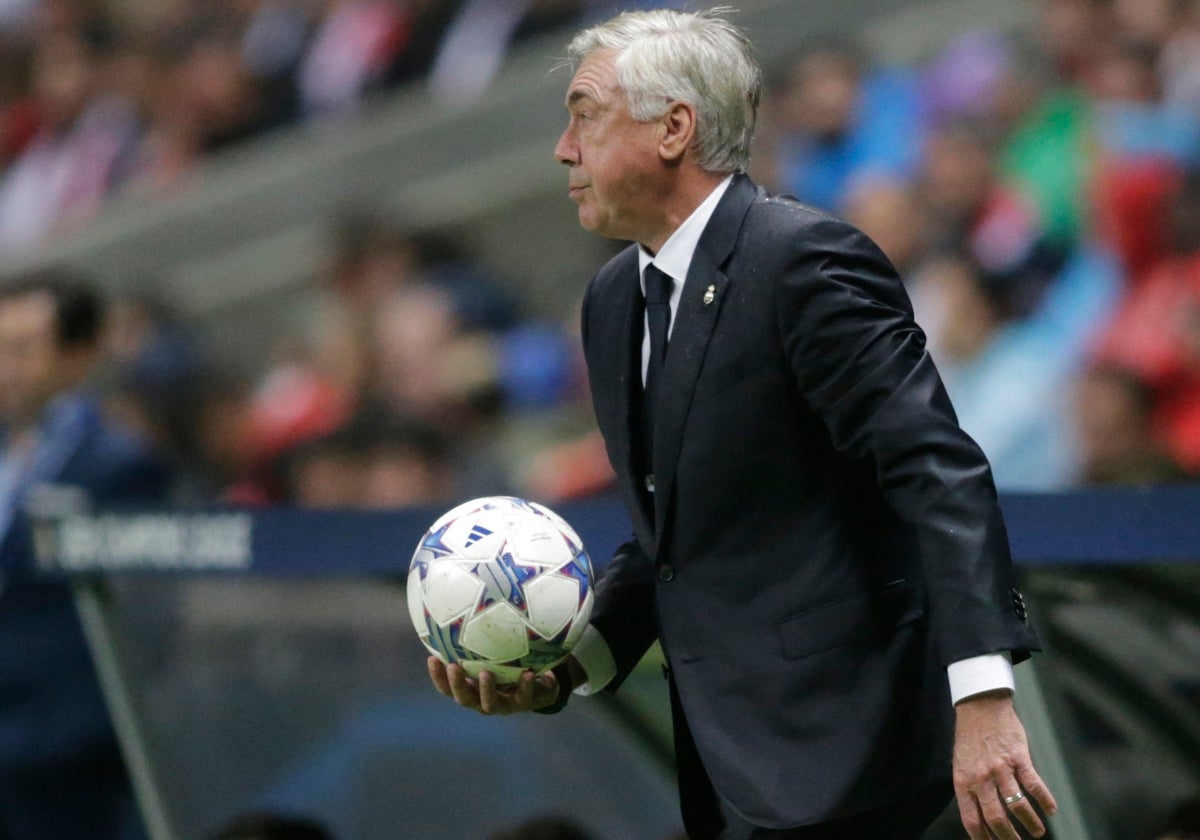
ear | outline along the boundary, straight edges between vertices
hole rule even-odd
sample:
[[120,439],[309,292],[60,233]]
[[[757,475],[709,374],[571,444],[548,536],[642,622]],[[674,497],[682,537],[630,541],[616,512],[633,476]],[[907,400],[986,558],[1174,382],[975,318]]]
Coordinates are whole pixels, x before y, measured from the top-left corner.
[[697,128],[696,111],[690,103],[677,101],[672,103],[666,114],[660,119],[661,137],[659,144],[659,155],[665,162],[679,163],[694,141]]

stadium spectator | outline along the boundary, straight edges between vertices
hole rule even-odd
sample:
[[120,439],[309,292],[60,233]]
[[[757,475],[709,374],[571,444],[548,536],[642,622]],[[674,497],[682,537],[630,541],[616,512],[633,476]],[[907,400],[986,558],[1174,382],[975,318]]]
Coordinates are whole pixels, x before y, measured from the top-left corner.
[[1200,471],[1200,172],[1190,172],[1176,191],[1170,209],[1170,253],[1150,270],[1142,281],[1133,287],[1106,328],[1097,352],[1098,358],[1134,372],[1146,382],[1155,392],[1154,423],[1155,435],[1165,442],[1173,458],[1188,472]]
[[361,408],[350,420],[327,434],[304,440],[285,451],[278,458],[278,469],[283,487],[283,501],[305,507],[386,509],[447,503],[457,498],[454,465],[449,441],[434,427],[414,418],[402,416],[382,406],[374,405]]
[[602,436],[597,432],[593,431],[566,441],[544,446],[527,462],[516,478],[527,496],[551,504],[595,495],[615,489],[616,476],[609,461]]
[[996,165],[1005,183],[1018,189],[1035,210],[1049,242],[1067,248],[1087,232],[1086,208],[1094,154],[1090,102],[1078,76],[1090,61],[1090,54],[1104,44],[1095,30],[1103,29],[1103,4],[1085,0],[1049,0],[1041,5],[1035,33],[1044,52],[1024,43],[1015,43],[1012,62],[997,105],[997,127],[1003,132]]
[[29,507],[52,496],[78,504],[161,503],[168,489],[168,474],[134,438],[109,424],[84,386],[101,350],[102,309],[87,283],[55,270],[0,287],[0,604],[0,836],[14,840],[78,837],[117,840],[139,837],[140,828],[129,784],[67,583],[35,576]]
[[299,62],[297,78],[299,100],[306,119],[347,112],[357,106],[366,92],[382,84],[409,36],[406,5],[386,0],[324,0],[323,13]]
[[[756,155],[766,171],[779,164],[776,185],[789,190],[782,173],[809,172],[820,190],[800,195],[824,203],[875,234],[920,301],[919,277],[934,245],[968,250],[983,266],[1007,325],[1035,313],[1040,297],[1094,234],[1121,255],[1131,296],[1170,250],[1167,209],[1199,147],[1196,98],[1187,93],[1200,50],[1198,15],[1189,4],[1048,0],[1040,6],[1034,45],[1008,34],[972,28],[953,38],[923,67],[883,68],[851,48],[822,46],[793,61],[767,106],[763,122],[777,122],[782,138]],[[97,121],[95,153],[70,194],[79,211],[14,214],[28,244],[87,217],[113,192],[164,188],[186,176],[208,155],[269,128],[304,118],[304,78],[339,87],[331,111],[354,110],[362,96],[427,72],[449,31],[460,32],[479,9],[455,0],[340,0],[308,5],[292,0],[257,0],[248,3],[116,5],[63,2],[16,15],[0,50],[0,61],[14,71],[0,75],[0,168],[9,155],[0,193],[51,203],[54,190],[17,190],[34,158],[21,161],[55,123],[70,123],[69,114],[97,110],[113,117]],[[378,392],[376,329],[378,295],[403,283],[427,283],[450,294],[460,334],[508,332],[521,312],[485,268],[459,255],[454,240],[414,235],[396,225],[367,218],[356,269],[361,287],[322,304],[324,340],[315,367],[346,393]],[[596,18],[608,2],[522,2],[502,8],[515,29],[494,28],[486,33],[504,47],[581,15]],[[344,54],[335,76],[303,72]],[[509,407],[512,378],[497,368],[492,373]]]
[[409,21],[410,35],[403,49],[397,54],[388,70],[386,80],[387,85],[394,86],[417,81],[426,77],[442,44],[446,32],[460,11],[463,0],[409,0],[408,5],[410,16]]
[[1099,52],[1103,50],[1111,37],[1114,23],[1110,3],[1106,0],[1046,0],[1041,6],[1036,32],[1040,44],[1047,54],[1058,77],[1070,85],[1086,84],[1094,74]]
[[918,309],[917,321],[931,330],[931,349],[963,427],[989,456],[997,485],[1005,488],[1044,489],[1063,485],[1071,471],[1064,422],[1067,406],[1061,390],[1070,371],[1052,362],[1046,351],[1055,348],[1054,337],[1030,328],[1026,322],[1008,320],[993,291],[987,287],[977,266],[967,258],[947,258],[933,262],[921,275],[915,305],[931,298],[939,309],[937,315]]
[[356,396],[339,387],[302,360],[286,359],[268,371],[250,396],[246,411],[240,446],[245,453],[243,472],[223,494],[224,500],[231,503],[258,505],[276,503],[284,498],[282,457],[305,442],[317,439],[332,432],[346,422],[353,412]]
[[1194,3],[1176,3],[1175,8],[1175,19],[1166,34],[1159,60],[1159,71],[1162,76],[1163,99],[1169,106],[1183,109],[1200,117],[1200,11]]
[[81,32],[60,32],[40,41],[34,58],[33,89],[39,120],[38,129],[0,178],[0,251],[29,249],[53,232],[82,223],[96,211],[107,195],[121,159],[129,154],[137,137],[137,118],[129,102],[110,94],[100,83],[104,76],[104,56],[100,45]]
[[1115,367],[1095,366],[1084,373],[1077,385],[1073,402],[1073,418],[1079,450],[1079,480],[1085,485],[1149,484],[1179,481],[1184,475],[1180,467],[1169,458],[1165,450],[1152,436],[1151,420],[1154,401],[1151,389],[1135,375]]
[[1141,284],[1155,266],[1170,254],[1170,206],[1184,176],[1177,162],[1158,156],[1125,158],[1111,158],[1097,162],[1093,180],[1094,221],[1096,237],[1115,253],[1121,262],[1127,285],[1132,288]]
[[182,130],[189,132],[200,155],[216,152],[258,134],[265,126],[262,93],[243,65],[239,33],[235,28],[214,22],[205,22],[179,36],[178,54],[170,68],[169,84],[159,105],[172,107],[171,115],[182,123]]
[[922,131],[917,82],[906,71],[868,66],[857,52],[848,47],[820,47],[798,58],[789,70],[783,86],[774,99],[776,175],[780,188],[805,202],[833,211],[841,206],[850,182],[868,176],[908,177],[915,172],[922,140]]
[[0,35],[0,172],[7,168],[29,143],[38,130],[39,122],[37,102],[29,92],[32,58],[29,46],[11,37]]
[[952,256],[930,261],[911,282],[916,319],[928,332],[930,350],[938,365],[963,428],[978,442],[990,460],[998,487],[1005,489],[1042,490],[1066,487],[1078,472],[1069,421],[1071,384],[1083,367],[1098,322],[1110,311],[1120,288],[1120,274],[1102,251],[1083,247],[1072,255],[1064,269],[1051,279],[1033,311],[1014,316],[1009,286],[990,279],[969,256]]
[[878,176],[859,178],[849,186],[840,209],[843,217],[869,235],[882,249],[903,279],[910,278],[928,252],[929,236],[922,196],[910,179]]
[[452,300],[442,291],[425,284],[400,287],[380,301],[374,328],[373,343],[377,353],[377,378],[371,385],[379,396],[398,411],[409,413],[446,428],[454,428],[467,420],[474,395],[491,387],[495,381],[493,360],[487,348],[476,344],[458,321]]
[[105,331],[105,371],[109,380],[104,396],[105,411],[112,415],[119,415],[124,425],[132,429],[162,457],[172,463],[177,477],[197,468],[201,459],[197,443],[197,422],[201,414],[200,408],[208,392],[207,381],[210,377],[204,367],[202,341],[193,329],[186,326],[160,302],[147,296],[130,295],[111,300],[107,308]]
[[1013,80],[1014,50],[1007,39],[999,33],[988,29],[970,29],[951,39],[932,60],[921,69],[919,80],[922,111],[926,119],[935,125],[965,119],[990,120],[1002,118],[1003,100]]
[[435,427],[411,418],[392,414],[381,417],[368,416],[361,421],[368,424],[368,464],[361,505],[368,508],[401,508],[415,506],[433,506],[450,502],[463,497],[456,492],[455,473],[450,441]]
[[473,101],[489,87],[512,44],[543,31],[568,25],[579,19],[582,13],[582,3],[578,0],[465,0],[447,29],[430,69],[428,82],[431,94],[438,100],[452,105],[462,105]]
[[375,389],[380,348],[377,321],[396,308],[395,295],[405,296],[414,287],[429,286],[448,303],[458,327],[463,331],[493,333],[516,325],[519,311],[515,301],[485,269],[467,257],[450,239],[434,235],[413,235],[398,224],[364,212],[343,213],[332,225],[330,253],[322,270],[323,286],[318,305],[316,363],[331,379],[350,391]]
[[401,415],[407,415],[438,428],[453,444],[451,459],[455,467],[456,489],[467,497],[503,493],[511,486],[509,473],[493,440],[503,417],[503,394],[498,373],[494,334],[484,331],[463,329],[450,294],[427,283],[400,288],[382,301],[373,324],[372,340],[375,354],[376,374],[366,393]]
[[[306,119],[345,116],[374,91],[414,80],[429,72],[452,25],[477,16],[460,0],[324,0],[316,5],[298,0],[258,0],[248,3],[192,4],[116,4],[57,2],[15,8],[0,46],[0,132],[0,251],[32,247],[89,219],[109,196],[130,191],[155,191],[177,186],[205,157],[266,130]],[[496,9],[513,14],[512,27],[484,26],[485,40],[495,43],[494,65],[477,52],[461,65],[473,90],[486,87],[511,43],[579,17],[583,6],[573,0],[522,0],[514,4],[480,4],[486,16]]]
[[343,426],[316,437],[304,439],[278,455],[274,472],[279,475],[280,489],[279,502],[302,507],[328,509],[362,507],[364,502],[364,485],[369,467],[368,453],[364,443],[351,429]]

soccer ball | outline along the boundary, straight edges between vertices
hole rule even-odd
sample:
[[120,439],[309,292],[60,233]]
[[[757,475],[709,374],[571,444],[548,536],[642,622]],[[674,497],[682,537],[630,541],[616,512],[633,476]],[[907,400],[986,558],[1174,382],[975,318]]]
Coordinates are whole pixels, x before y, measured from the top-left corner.
[[526,668],[540,674],[560,663],[573,648],[587,625],[593,600],[591,562],[578,535],[561,517],[540,504],[512,497],[486,497],[463,503],[440,517],[420,540],[410,564],[407,586],[408,609],[418,635],[427,649],[445,663],[460,663],[471,677],[489,669],[500,682],[515,682]]

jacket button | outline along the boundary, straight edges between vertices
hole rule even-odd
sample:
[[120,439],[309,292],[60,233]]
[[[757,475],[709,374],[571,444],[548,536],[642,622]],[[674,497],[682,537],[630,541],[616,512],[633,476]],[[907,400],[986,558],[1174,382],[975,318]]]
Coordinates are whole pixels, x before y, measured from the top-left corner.
[[675,571],[673,567],[669,565],[663,565],[658,568],[657,575],[657,579],[662,582],[669,582],[673,580],[675,576]]
[[1027,620],[1027,611],[1022,594],[1016,588],[1010,590],[1014,612],[1018,618],[1023,622]]

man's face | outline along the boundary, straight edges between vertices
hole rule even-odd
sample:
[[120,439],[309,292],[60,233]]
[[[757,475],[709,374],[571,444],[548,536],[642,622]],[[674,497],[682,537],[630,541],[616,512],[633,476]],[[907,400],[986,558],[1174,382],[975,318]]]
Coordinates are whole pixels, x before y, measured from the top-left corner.
[[630,115],[625,94],[618,86],[612,52],[599,50],[583,59],[569,86],[566,102],[569,121],[555,148],[555,157],[570,168],[569,197],[577,203],[580,223],[584,229],[612,238],[645,241],[652,232],[661,189],[663,164],[659,157],[660,122],[638,123]]
[[65,355],[57,339],[55,302],[49,294],[32,294],[0,300],[0,422],[21,424],[34,421],[42,409],[63,385]]

